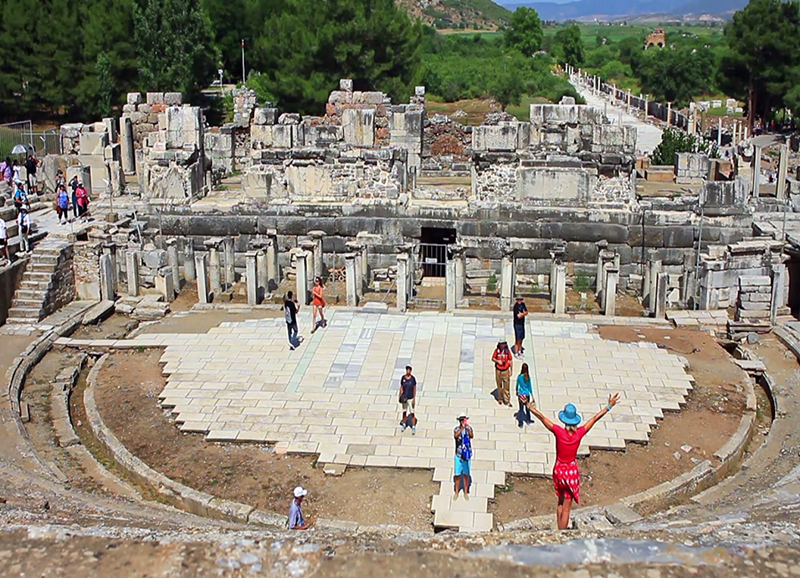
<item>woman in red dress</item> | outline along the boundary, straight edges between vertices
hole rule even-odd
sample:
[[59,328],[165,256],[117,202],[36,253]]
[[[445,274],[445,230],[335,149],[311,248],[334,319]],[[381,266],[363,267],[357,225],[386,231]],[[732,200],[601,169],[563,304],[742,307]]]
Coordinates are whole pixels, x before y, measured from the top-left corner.
[[[313,326],[311,332],[314,333],[318,327],[326,327],[327,323],[324,316],[324,309],[325,305],[324,294],[324,287],[321,277],[316,277],[312,289],[312,322]],[[317,315],[319,315],[320,319],[317,323]]]
[[583,426],[578,427],[582,419],[573,404],[567,404],[563,410],[559,412],[558,417],[565,427],[555,424],[536,408],[533,398],[528,402],[528,407],[533,415],[540,420],[545,427],[553,433],[556,439],[556,461],[552,474],[554,486],[558,498],[557,515],[558,529],[567,529],[573,500],[579,503],[580,479],[580,474],[576,459],[581,440],[590,431],[597,421],[609,412],[617,403],[619,399],[619,392],[609,396],[607,405],[603,408]]

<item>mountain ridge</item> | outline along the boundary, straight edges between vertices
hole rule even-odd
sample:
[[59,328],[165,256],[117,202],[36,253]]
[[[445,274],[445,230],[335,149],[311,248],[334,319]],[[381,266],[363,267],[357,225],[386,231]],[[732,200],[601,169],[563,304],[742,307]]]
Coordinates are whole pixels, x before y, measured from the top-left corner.
[[512,11],[518,7],[525,6],[536,9],[543,20],[597,19],[616,19],[654,14],[667,14],[676,16],[697,15],[727,16],[747,5],[748,0],[697,0],[691,3],[684,0],[641,0],[632,2],[631,0],[579,0],[565,3],[547,2],[521,2],[509,0],[500,4]]

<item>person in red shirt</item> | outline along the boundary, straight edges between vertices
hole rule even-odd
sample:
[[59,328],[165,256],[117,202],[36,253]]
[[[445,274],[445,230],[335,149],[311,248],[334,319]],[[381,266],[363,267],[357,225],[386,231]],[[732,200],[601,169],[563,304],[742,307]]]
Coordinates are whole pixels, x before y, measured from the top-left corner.
[[535,403],[532,398],[528,404],[528,408],[535,417],[540,420],[545,427],[553,433],[556,439],[556,461],[552,474],[554,486],[558,498],[557,515],[558,528],[562,530],[568,528],[572,501],[579,502],[580,474],[576,459],[581,440],[590,431],[597,421],[607,414],[617,403],[619,399],[619,393],[615,393],[609,396],[607,405],[603,408],[583,426],[579,426],[582,419],[573,404],[567,404],[563,410],[559,412],[558,416],[564,427],[554,423],[535,407]]
[[491,358],[495,365],[495,372],[497,391],[497,400],[499,404],[504,405],[511,406],[510,399],[510,380],[513,367],[512,354],[505,340],[501,340],[498,344]]

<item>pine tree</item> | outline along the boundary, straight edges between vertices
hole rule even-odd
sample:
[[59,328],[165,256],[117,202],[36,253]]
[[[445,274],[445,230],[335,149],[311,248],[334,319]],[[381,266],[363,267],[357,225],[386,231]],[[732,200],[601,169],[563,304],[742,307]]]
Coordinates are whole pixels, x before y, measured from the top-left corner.
[[267,74],[271,83],[270,91],[286,109],[319,114],[329,92],[337,86],[339,78],[352,78],[357,90],[382,90],[396,99],[406,98],[413,83],[420,59],[419,48],[422,32],[421,25],[412,22],[404,10],[398,8],[392,0],[287,0],[286,10],[281,14],[267,20],[256,46],[255,67]]
[[213,43],[213,31],[210,23],[198,0],[140,0],[134,7],[134,24],[135,39],[139,49],[139,69],[142,88],[146,90],[178,91],[190,96],[202,85],[213,79],[219,59],[219,54]]

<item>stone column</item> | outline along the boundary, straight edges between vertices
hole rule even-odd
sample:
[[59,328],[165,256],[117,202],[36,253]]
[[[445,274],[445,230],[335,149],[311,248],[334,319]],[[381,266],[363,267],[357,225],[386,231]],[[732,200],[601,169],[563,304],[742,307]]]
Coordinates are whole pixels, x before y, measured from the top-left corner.
[[654,302],[653,311],[655,319],[661,319],[665,317],[666,306],[668,285],[668,274],[660,271],[656,276],[656,280],[654,294],[655,297]]
[[757,199],[759,196],[760,179],[761,159],[761,147],[754,144],[754,150],[752,168],[752,196]]
[[772,281],[770,309],[770,320],[773,325],[777,324],[777,318],[779,314],[779,310],[785,305],[784,300],[785,290],[786,266],[783,264],[772,265]]
[[189,237],[184,245],[184,278],[188,281],[192,281],[196,279],[195,258],[193,242]]
[[278,259],[278,239],[276,229],[270,229],[267,232],[269,242],[266,249],[267,266],[268,290],[271,291],[276,290],[281,280]]
[[101,300],[114,301],[115,297],[115,289],[113,263],[110,255],[108,254],[101,255],[99,263],[100,267],[100,282]]
[[598,297],[602,294],[604,280],[603,271],[604,264],[610,260],[611,256],[607,255],[610,253],[603,248],[599,248],[596,271],[596,283],[595,292]]
[[667,118],[666,120],[667,126],[671,126],[671,119],[672,103],[668,101]]
[[219,299],[219,297],[222,292],[221,267],[219,249],[220,239],[212,239],[205,241],[205,243],[209,250],[209,263],[210,291],[213,295],[214,299]]
[[566,246],[555,246],[550,252],[551,262],[550,273],[548,282],[551,304],[555,298],[555,278],[556,280],[555,270],[556,266],[562,263],[566,252]]
[[696,265],[695,256],[691,253],[685,253],[683,262],[681,282],[681,301],[687,309],[691,304],[695,296],[695,279]]
[[235,282],[235,260],[234,239],[228,235],[223,241],[225,268],[225,280],[228,290]]
[[167,303],[171,302],[175,296],[175,287],[172,275],[172,271],[170,267],[161,268],[155,278],[155,285],[156,289],[162,296]]
[[103,243],[102,250],[104,255],[108,255],[111,259],[112,265],[112,270],[113,276],[112,280],[115,291],[118,284],[119,272],[116,255],[116,243],[111,242]]
[[408,294],[409,272],[409,255],[406,253],[399,253],[397,257],[396,294],[397,308],[402,312],[406,312],[408,307]]
[[566,265],[562,264],[558,264],[555,268],[555,297],[553,303],[554,313],[559,314],[564,314],[566,311]]
[[446,311],[451,312],[455,310],[456,306],[456,269],[455,260],[449,259],[446,263],[445,274]]
[[117,142],[118,138],[118,132],[117,128],[116,119],[112,117],[103,118],[103,123],[107,132],[108,144],[113,144]]
[[259,295],[257,275],[257,253],[254,251],[249,251],[245,254],[246,272],[246,288],[248,305],[257,305],[259,301]]
[[266,297],[267,293],[269,293],[269,280],[267,268],[268,262],[267,255],[264,249],[262,248],[256,251],[256,277],[258,297],[259,302],[262,302]]
[[319,277],[324,280],[328,277],[324,264],[323,245],[323,239],[326,235],[326,233],[322,231],[310,231],[308,234],[314,244],[313,249],[313,267],[314,277]]
[[718,148],[721,148],[722,144],[722,117],[719,117],[718,122],[718,129],[717,144]]
[[135,153],[134,140],[134,135],[131,118],[129,117],[122,117],[120,123],[120,142],[122,162],[122,166],[123,170],[126,175],[132,175],[136,173]]
[[355,253],[355,283],[357,295],[359,300],[363,297],[364,291],[365,279],[363,278],[362,257],[361,251],[362,249],[362,243],[350,241],[344,244],[349,253]]
[[139,295],[139,261],[138,252],[134,250],[130,250],[125,253],[126,259],[126,266],[128,290],[128,294],[135,297]]
[[357,289],[360,282],[360,271],[358,271],[357,262],[357,253],[344,253],[345,263],[346,291],[347,305],[349,307],[357,307],[359,298]]
[[172,275],[172,280],[176,291],[180,292],[180,275],[178,255],[178,242],[176,238],[173,237],[166,240],[167,250],[167,259]]
[[300,242],[300,246],[305,252],[304,254],[307,261],[307,269],[306,269],[308,281],[308,289],[310,291],[314,284],[315,273],[314,268],[314,256],[315,242],[310,240]]
[[299,302],[303,305],[308,305],[309,301],[308,275],[307,264],[307,256],[305,251],[302,250],[295,253],[295,265],[296,287],[296,295]]
[[461,307],[464,301],[466,264],[465,257],[466,248],[462,246],[454,246],[452,250],[453,252],[453,260],[455,264],[455,299],[456,307]]
[[779,167],[776,184],[776,198],[781,201],[786,201],[786,192],[787,188],[786,183],[787,179],[788,161],[789,152],[787,144],[780,145]]
[[195,266],[197,283],[198,303],[205,304],[209,303],[208,265],[208,260],[205,254],[197,254],[195,257]]
[[515,290],[515,249],[506,248],[502,258],[501,281],[500,307],[502,311],[507,312],[512,310],[512,306]]
[[608,316],[615,316],[615,309],[616,295],[619,277],[619,268],[611,266],[606,268],[606,276],[604,284],[604,314]]
[[651,310],[654,309],[657,292],[657,278],[660,273],[661,275],[662,267],[662,260],[656,260],[652,261],[651,260],[649,276],[650,274],[650,290],[649,294],[648,305]]
[[359,241],[361,244],[361,259],[362,275],[364,279],[365,283],[369,283],[369,264],[368,259],[369,253],[369,249],[367,241],[365,237],[369,237],[369,234],[365,232],[361,232],[357,234],[357,239],[362,239]]

